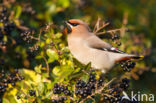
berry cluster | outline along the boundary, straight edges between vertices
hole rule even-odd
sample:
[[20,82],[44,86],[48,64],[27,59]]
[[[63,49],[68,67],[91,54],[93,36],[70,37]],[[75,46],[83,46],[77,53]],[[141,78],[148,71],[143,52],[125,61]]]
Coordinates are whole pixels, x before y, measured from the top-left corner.
[[28,42],[26,43],[31,43],[32,41],[32,36],[30,34],[32,33],[29,31],[25,31],[20,34],[20,35],[24,41]]
[[15,68],[14,72],[6,72],[6,71],[2,69],[0,72],[0,90],[1,96],[0,94],[1,98],[0,96],[1,99],[4,93],[8,87],[9,83],[10,84],[13,86],[15,86],[17,81],[20,81],[24,79],[24,77],[19,75],[17,68],[16,70]]
[[33,15],[37,12],[32,8],[30,4],[25,4],[23,7],[22,11],[23,13],[27,13]]
[[[81,80],[77,80],[76,84],[75,88],[76,86],[76,89],[75,94],[78,96],[82,96],[80,97],[85,98],[90,95],[91,95],[93,90],[95,90],[96,86],[96,78],[95,74],[93,74],[91,73],[89,77],[89,79],[88,83],[85,83],[85,82]],[[102,84],[101,80],[98,82],[100,86]]]
[[63,102],[67,100],[67,98],[62,96],[62,97],[57,98],[59,99],[52,99],[52,103],[65,103]]
[[27,59],[31,61],[37,54],[40,48],[41,47],[37,44],[34,44],[31,48],[30,46],[28,51],[27,49],[27,56],[28,54]]
[[120,39],[120,35],[119,34],[115,34],[112,36],[112,40],[115,40]]
[[114,42],[115,40],[115,42],[119,47],[121,44],[122,43],[118,40],[120,39],[120,35],[119,34],[115,34],[111,36],[113,37],[111,38]]
[[59,94],[63,93],[68,96],[72,94],[71,93],[69,89],[68,91],[68,87],[63,85],[60,85],[57,83],[54,84],[53,93],[55,94]]
[[[112,85],[109,86],[109,90],[108,95],[104,95],[103,100],[104,98],[105,103],[109,102],[110,103],[124,103],[122,100],[122,93],[123,89],[124,91],[128,89],[129,85],[129,79],[125,78],[123,78],[121,83],[119,83]],[[129,102],[131,101],[127,102],[125,103],[131,103]]]
[[32,43],[31,44],[33,43],[33,46],[28,48],[30,49],[26,51],[28,52],[27,53],[28,57],[27,55],[28,60],[31,60],[36,56],[37,52],[40,48],[41,47],[37,44],[34,44],[33,41],[34,37],[36,41],[37,37],[36,39],[35,37],[31,35],[33,33],[29,30],[25,30],[27,31],[23,31],[20,35],[24,41],[28,43],[28,44]]
[[122,90],[127,90],[129,86],[129,79],[125,78],[121,80],[123,81],[120,83],[120,88],[124,89]]
[[65,96],[61,96],[62,97],[57,98],[53,98],[52,101],[52,103],[64,103],[65,100],[66,102],[67,98],[65,97],[66,96],[72,96],[72,94],[70,90],[69,90],[67,86],[61,85],[60,85],[57,83],[54,84],[53,93],[55,94],[59,94],[63,93],[65,95]]
[[135,67],[136,63],[129,60],[130,61],[123,62],[121,63],[121,67],[122,67],[124,71],[126,71],[130,72],[132,68],[133,69]]
[[32,52],[29,50],[27,50],[27,56],[28,54],[27,59],[31,61],[36,55],[36,53]]
[[9,36],[11,33],[11,31],[17,26],[12,22],[14,21],[9,21],[9,16],[7,11],[7,7],[6,9],[3,5],[0,9],[0,24],[1,22],[2,26],[0,26],[0,44],[1,46],[5,46],[7,43],[7,42],[3,40],[4,35],[5,35]]
[[36,44],[32,47],[29,47],[29,48],[31,52],[38,51],[40,48],[40,46]]
[[[27,55],[28,59],[28,60],[32,60],[36,55],[37,53],[33,51],[37,51],[39,48],[39,46],[35,45],[34,47],[35,42],[32,40],[38,40],[38,38],[33,37],[33,31],[30,30],[26,27],[21,25],[22,23],[22,21],[18,19],[18,21],[20,25],[16,26],[16,24],[14,24],[18,22],[12,22],[15,21],[12,14],[11,14],[13,10],[12,9],[8,9],[6,6],[2,5],[0,7],[0,53],[6,53],[6,55],[2,55],[2,58],[6,58],[3,60],[7,60],[8,59],[7,63],[4,64],[13,64],[12,61],[16,61],[16,65],[13,67],[21,68],[25,65],[23,61],[24,60],[23,55],[16,47],[21,46],[22,46],[21,51],[24,48],[26,48],[26,50],[28,50]],[[28,46],[29,48],[31,44],[32,47],[29,51],[28,48]],[[34,12],[30,7],[29,11],[32,11],[32,13]],[[9,66],[7,65],[3,66],[6,68]],[[29,5],[28,5],[29,7],[31,6]],[[24,42],[26,41],[27,43]],[[13,54],[15,55],[12,55]]]
[[[75,85],[75,89],[71,92],[69,91],[67,86],[60,85],[57,83],[54,84],[53,93],[54,94],[60,94],[56,96],[52,99],[52,103],[64,103],[66,99],[67,101],[67,96],[70,96],[70,98],[73,98],[73,95],[78,96],[76,97],[80,99],[75,101],[76,102],[84,102],[89,98],[93,98],[97,95],[95,94],[100,94],[101,96],[100,102],[107,103],[124,103],[122,99],[123,95],[123,91],[127,91],[129,86],[129,79],[125,78],[123,78],[121,82],[117,82],[111,83],[109,84],[104,82],[104,79],[102,75],[98,78],[100,79],[96,79],[96,74],[93,72],[92,71],[89,75],[89,78],[87,84],[85,81],[81,80],[77,80]],[[128,102],[125,103],[131,103],[133,102],[128,100],[127,100],[123,100]],[[66,94],[67,93],[69,94]],[[75,94],[72,94],[73,93]],[[63,95],[64,94],[66,95]]]

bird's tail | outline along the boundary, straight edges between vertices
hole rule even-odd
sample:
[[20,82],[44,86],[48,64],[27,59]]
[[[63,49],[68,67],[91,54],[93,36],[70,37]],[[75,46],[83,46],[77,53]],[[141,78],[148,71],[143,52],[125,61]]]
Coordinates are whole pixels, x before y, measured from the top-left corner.
[[131,55],[127,54],[125,54],[121,55],[118,59],[117,57],[116,62],[119,62],[133,59],[139,60],[144,58],[144,56]]

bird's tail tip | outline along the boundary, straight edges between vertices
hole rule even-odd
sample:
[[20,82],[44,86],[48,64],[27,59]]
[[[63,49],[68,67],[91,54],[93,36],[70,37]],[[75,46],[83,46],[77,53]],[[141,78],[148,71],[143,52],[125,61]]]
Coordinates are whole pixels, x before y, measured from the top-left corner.
[[143,59],[145,57],[142,55],[140,56],[132,56],[132,59]]
[[119,62],[129,60],[133,59],[137,60],[141,60],[145,57],[144,56],[140,56],[132,55],[130,56],[126,56],[116,60],[116,62]]

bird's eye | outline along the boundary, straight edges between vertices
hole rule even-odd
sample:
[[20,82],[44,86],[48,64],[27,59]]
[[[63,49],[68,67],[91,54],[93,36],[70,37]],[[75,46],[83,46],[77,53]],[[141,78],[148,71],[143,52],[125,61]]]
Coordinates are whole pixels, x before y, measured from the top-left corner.
[[77,23],[71,23],[72,26],[77,26],[79,24]]
[[68,24],[69,22],[72,26],[76,26],[80,24],[78,23],[72,23],[68,21]]

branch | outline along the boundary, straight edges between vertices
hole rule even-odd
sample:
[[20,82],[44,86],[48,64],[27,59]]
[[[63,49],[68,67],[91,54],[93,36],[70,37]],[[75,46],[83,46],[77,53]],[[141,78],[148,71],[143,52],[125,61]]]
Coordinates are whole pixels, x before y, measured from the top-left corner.
[[[113,78],[112,80],[107,83],[102,87],[100,88],[96,88],[95,92],[93,93],[89,96],[88,97],[81,100],[80,103],[84,103],[87,99],[92,98],[92,96],[96,95],[97,94],[101,94],[105,87],[106,87],[113,82],[116,78]],[[104,94],[110,97],[111,96],[112,98],[112,96],[108,94]]]
[[101,19],[101,18],[98,17],[98,19],[94,27],[93,31],[94,33],[97,29],[98,27],[99,29],[99,23]]
[[47,60],[43,55],[42,57],[44,60],[46,64],[47,69],[47,73],[49,76],[49,72],[50,70],[49,65]]
[[93,33],[97,34],[97,32],[98,32],[104,28],[105,27],[109,25],[111,23],[105,23],[107,24],[102,24],[104,25],[100,27]]
[[120,31],[124,28],[118,28],[120,29],[116,29],[107,31],[96,33],[96,35],[101,35],[106,33],[110,33],[110,34],[114,33],[118,31]]

